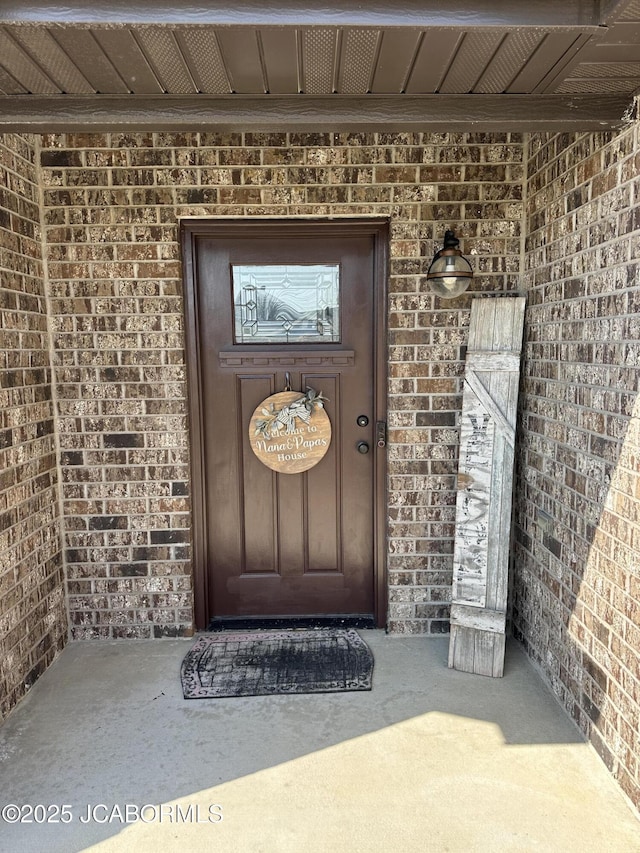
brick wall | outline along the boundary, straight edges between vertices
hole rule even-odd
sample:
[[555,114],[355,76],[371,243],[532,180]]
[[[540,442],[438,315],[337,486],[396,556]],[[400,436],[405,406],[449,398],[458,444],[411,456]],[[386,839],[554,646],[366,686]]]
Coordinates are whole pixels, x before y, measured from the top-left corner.
[[65,643],[67,631],[64,599],[57,487],[57,473],[46,304],[44,291],[35,139],[8,135],[0,137],[0,718],[4,717],[24,694]]
[[448,305],[431,297],[421,277],[447,228],[454,225],[477,272],[475,291],[505,291],[517,287],[521,252],[523,153],[519,138],[465,134],[271,135],[249,134],[221,136],[190,134],[45,136],[41,158],[61,445],[68,587],[73,637],[165,636],[188,633],[192,626],[189,539],[189,469],[178,222],[179,216],[329,216],[375,214],[391,218],[391,270],[389,308],[389,532],[390,628],[396,632],[437,633],[448,631],[459,412],[469,296]]
[[582,731],[587,735],[635,805],[640,805],[640,523],[640,399],[637,393],[640,360],[640,150],[638,124],[617,136],[591,135],[536,137],[530,139],[526,279],[529,292],[517,494],[514,611],[516,633]]
[[[171,134],[46,136],[42,141],[41,177],[62,477],[68,597],[73,637],[157,637],[189,633],[192,628],[188,441],[178,222],[180,217],[388,215],[391,225],[389,317],[389,626],[398,633],[440,633],[448,629],[460,394],[470,294],[453,303],[438,302],[425,289],[422,274],[447,227],[455,227],[476,270],[474,292],[500,292],[519,288],[523,257],[528,301],[517,469],[513,615],[516,634],[633,801],[639,804],[640,585],[637,555],[640,547],[637,374],[639,358],[639,142],[637,125],[618,135],[536,136],[525,143],[506,135],[244,135]],[[56,509],[54,449],[33,141],[7,135],[0,145],[0,255],[2,310],[2,541],[0,634],[3,687],[7,710],[65,641]],[[524,235],[522,194],[526,182],[527,204]]]

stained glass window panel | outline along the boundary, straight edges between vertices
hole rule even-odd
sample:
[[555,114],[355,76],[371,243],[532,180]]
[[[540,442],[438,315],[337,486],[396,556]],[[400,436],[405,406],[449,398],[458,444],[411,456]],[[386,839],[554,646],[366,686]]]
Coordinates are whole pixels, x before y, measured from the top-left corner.
[[236,343],[331,343],[340,341],[339,292],[339,265],[233,265],[232,270]]

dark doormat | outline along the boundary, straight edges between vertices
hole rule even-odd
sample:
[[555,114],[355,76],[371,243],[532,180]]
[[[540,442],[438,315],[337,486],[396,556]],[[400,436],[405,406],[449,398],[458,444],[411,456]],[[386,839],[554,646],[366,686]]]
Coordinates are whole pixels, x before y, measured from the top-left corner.
[[287,694],[297,694],[371,690],[373,659],[370,649],[354,629],[318,629],[308,630],[235,631],[204,635],[198,638],[182,662],[181,673],[184,699]]

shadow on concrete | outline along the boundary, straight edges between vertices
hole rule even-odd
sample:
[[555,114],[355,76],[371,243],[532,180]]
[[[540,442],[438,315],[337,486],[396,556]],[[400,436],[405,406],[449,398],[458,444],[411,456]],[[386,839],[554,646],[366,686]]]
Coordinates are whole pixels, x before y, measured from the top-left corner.
[[[192,641],[181,640],[71,644],[0,729],[0,767],[5,804],[69,805],[70,823],[4,824],[0,829],[0,851],[71,853],[98,845],[95,850],[214,850],[263,851],[388,850],[399,844],[403,850],[618,850],[640,849],[639,826],[607,773],[514,641],[509,646],[504,679],[488,679],[447,669],[447,638],[392,638],[379,631],[362,632],[376,657],[372,692],[184,701],[179,680],[180,663]],[[148,821],[127,821],[124,805],[167,804],[164,817],[147,809]],[[542,846],[566,826],[572,841],[559,847]],[[208,809],[218,803],[224,811],[222,822],[209,822]],[[605,846],[590,846],[584,832],[591,825],[592,840]],[[493,844],[502,832],[506,847]],[[637,847],[628,848],[629,838],[637,838]]]

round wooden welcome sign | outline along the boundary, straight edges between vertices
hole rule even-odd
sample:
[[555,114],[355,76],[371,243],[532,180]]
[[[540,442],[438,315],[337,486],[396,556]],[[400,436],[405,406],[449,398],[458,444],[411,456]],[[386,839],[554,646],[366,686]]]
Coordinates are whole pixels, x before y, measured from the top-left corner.
[[285,391],[271,396],[258,405],[252,416],[249,427],[249,438],[252,449],[258,458],[268,467],[277,472],[291,474],[300,473],[313,467],[323,458],[329,448],[331,440],[331,424],[324,407],[325,397],[309,388],[305,394],[292,391]]

